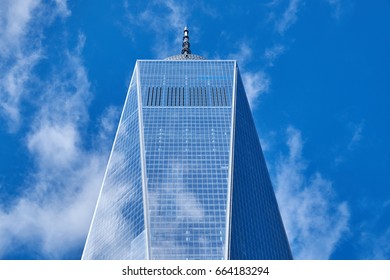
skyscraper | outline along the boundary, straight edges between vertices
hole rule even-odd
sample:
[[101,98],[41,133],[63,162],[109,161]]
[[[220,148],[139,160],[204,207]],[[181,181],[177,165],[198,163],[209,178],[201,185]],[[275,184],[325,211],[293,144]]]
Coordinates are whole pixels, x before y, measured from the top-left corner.
[[83,259],[292,259],[291,253],[249,106],[236,61],[232,60],[209,60],[191,53],[187,27],[185,27],[181,54],[162,60],[138,60],[134,70],[93,219],[83,254]]

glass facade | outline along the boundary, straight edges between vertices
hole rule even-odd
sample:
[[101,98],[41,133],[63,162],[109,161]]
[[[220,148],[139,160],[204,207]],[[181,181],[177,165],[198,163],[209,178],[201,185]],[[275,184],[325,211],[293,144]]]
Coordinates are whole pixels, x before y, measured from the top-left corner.
[[292,259],[292,255],[282,221],[273,189],[260,144],[242,81],[238,73],[237,80],[237,90],[235,124],[234,165],[232,204],[232,208],[230,254],[230,259]]
[[244,90],[235,61],[223,60],[184,60],[139,60],[136,65],[119,125],[99,198],[83,254],[83,259],[279,259],[291,259],[291,254],[268,173]]

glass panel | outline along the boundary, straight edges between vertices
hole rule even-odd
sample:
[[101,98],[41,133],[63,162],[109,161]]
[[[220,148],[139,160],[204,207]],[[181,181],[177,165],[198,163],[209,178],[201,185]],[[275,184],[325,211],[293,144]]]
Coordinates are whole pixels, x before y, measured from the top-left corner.
[[[231,106],[234,72],[234,61],[141,61],[140,66],[140,74],[143,99],[143,118],[146,166],[148,185],[148,202],[149,214],[151,259],[223,259],[226,245],[226,213],[228,186],[228,173],[231,127]],[[147,101],[148,88],[162,88],[163,106],[150,105]],[[226,92],[226,102],[212,103],[212,88],[224,88]]]

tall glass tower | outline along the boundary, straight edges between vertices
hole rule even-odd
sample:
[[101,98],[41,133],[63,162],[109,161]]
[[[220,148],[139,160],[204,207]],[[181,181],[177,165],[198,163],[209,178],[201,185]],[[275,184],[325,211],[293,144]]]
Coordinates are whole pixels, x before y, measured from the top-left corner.
[[232,60],[207,60],[191,53],[187,27],[185,27],[182,54],[162,60],[138,60],[134,70],[104,179],[82,258],[87,259],[292,259],[291,253],[249,106],[236,61]]

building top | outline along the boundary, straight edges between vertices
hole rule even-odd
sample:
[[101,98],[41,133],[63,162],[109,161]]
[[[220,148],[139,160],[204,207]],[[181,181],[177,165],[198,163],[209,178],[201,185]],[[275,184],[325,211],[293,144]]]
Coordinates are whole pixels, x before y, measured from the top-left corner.
[[201,56],[197,55],[191,54],[190,44],[189,39],[189,35],[188,37],[189,32],[187,27],[188,26],[184,27],[183,36],[182,49],[181,54],[168,57],[166,60],[205,60],[205,58]]

